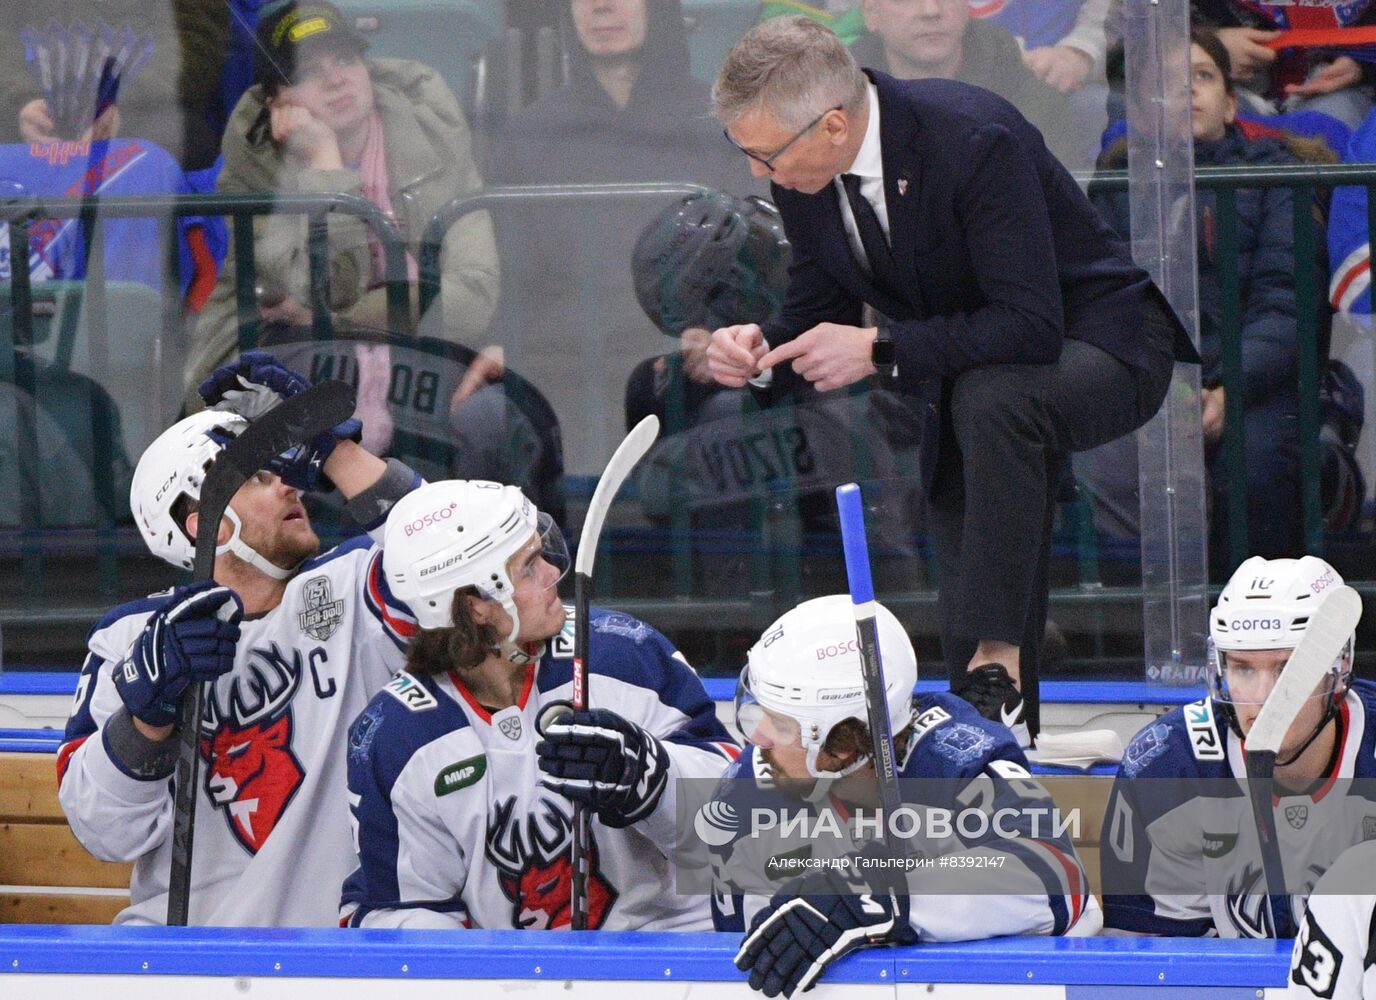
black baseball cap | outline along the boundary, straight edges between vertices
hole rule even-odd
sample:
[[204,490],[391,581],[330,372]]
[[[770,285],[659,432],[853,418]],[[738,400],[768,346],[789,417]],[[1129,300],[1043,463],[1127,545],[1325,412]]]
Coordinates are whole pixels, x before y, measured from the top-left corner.
[[319,48],[360,53],[368,48],[367,40],[355,29],[351,19],[331,3],[318,0],[303,3],[289,0],[279,6],[266,8],[260,18],[257,31],[256,81],[265,85],[274,85],[291,82],[304,53]]

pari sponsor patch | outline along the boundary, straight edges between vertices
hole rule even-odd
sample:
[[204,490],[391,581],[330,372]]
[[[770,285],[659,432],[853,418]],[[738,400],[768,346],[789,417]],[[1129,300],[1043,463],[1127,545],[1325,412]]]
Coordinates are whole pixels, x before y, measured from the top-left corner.
[[1225,750],[1216,725],[1210,699],[1206,698],[1188,705],[1183,710],[1192,750],[1196,760],[1223,760],[1225,755]]
[[922,712],[914,721],[911,728],[910,746],[914,746],[934,728],[951,719],[950,713],[939,705],[935,705]]
[[428,710],[437,707],[437,699],[413,676],[404,672],[396,675],[383,689],[413,712]]

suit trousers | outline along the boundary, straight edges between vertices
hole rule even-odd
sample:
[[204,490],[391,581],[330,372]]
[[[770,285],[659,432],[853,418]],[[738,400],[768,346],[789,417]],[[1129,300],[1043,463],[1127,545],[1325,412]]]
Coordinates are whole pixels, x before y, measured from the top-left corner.
[[1051,538],[1058,482],[1071,452],[1093,448],[1137,429],[1157,413],[1173,374],[1173,326],[1163,307],[1151,299],[1144,307],[1142,333],[1154,362],[1147,368],[1132,367],[1075,335],[1077,326],[1071,325],[1058,362],[1046,365],[1003,364],[975,367],[942,382],[942,435],[927,507],[936,566],[941,641],[953,691],[960,691],[979,640],[999,640],[1019,645],[1021,682],[1028,726],[1034,737],[1039,731],[1038,669],[1047,611]]

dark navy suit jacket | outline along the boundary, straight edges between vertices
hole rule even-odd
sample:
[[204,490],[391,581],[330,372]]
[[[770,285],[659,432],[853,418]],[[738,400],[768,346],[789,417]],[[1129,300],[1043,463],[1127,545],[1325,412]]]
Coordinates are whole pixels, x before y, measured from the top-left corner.
[[[1146,273],[1132,262],[1128,248],[1100,218],[1071,176],[1048,151],[1040,133],[1007,102],[988,91],[949,80],[900,81],[881,72],[866,70],[878,89],[884,182],[892,254],[903,288],[879,288],[852,256],[834,184],[813,195],[772,187],[792,249],[789,290],[780,316],[763,325],[770,346],[777,346],[823,321],[859,326],[862,304],[867,302],[889,319],[896,344],[900,390],[926,395],[934,378],[954,376],[974,366],[1005,363],[1048,364],[1058,359],[1065,336],[1094,344],[1134,368],[1148,368],[1154,361],[1141,330],[1148,302],[1166,303]],[[1175,356],[1179,361],[1198,362],[1198,354],[1176,319]],[[798,378],[787,364],[775,370],[775,392],[797,388]],[[935,449],[925,447],[927,472]]]

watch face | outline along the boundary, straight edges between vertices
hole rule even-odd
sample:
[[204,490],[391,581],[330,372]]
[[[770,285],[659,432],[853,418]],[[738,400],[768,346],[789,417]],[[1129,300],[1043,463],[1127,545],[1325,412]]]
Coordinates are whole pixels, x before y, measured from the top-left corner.
[[884,339],[876,339],[872,346],[872,363],[877,367],[892,367],[896,362],[896,345],[892,340]]

